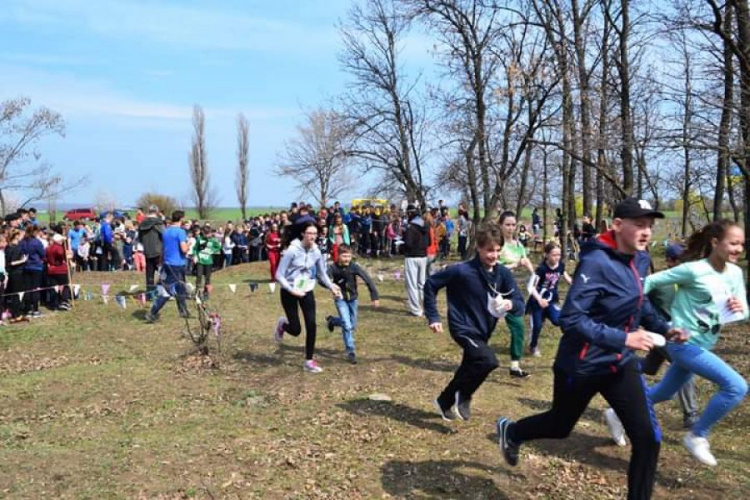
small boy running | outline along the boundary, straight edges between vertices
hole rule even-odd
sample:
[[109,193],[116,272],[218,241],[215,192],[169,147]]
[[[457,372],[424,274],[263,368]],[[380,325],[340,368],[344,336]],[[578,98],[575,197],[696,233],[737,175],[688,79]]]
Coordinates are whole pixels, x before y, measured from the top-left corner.
[[332,282],[339,286],[341,290],[341,297],[335,299],[335,304],[338,311],[338,317],[326,316],[327,328],[332,333],[335,327],[341,327],[344,345],[346,349],[349,362],[353,364],[357,363],[354,340],[354,332],[357,326],[358,306],[357,275],[363,280],[369,289],[371,301],[374,307],[379,307],[379,298],[377,288],[368,273],[357,264],[352,261],[352,249],[347,245],[341,244],[338,249],[337,261],[327,269]]
[[443,333],[443,327],[437,310],[436,295],[441,288],[447,288],[448,318],[450,335],[463,350],[463,359],[452,380],[434,402],[443,419],[449,421],[457,417],[463,420],[469,420],[471,398],[490,373],[499,366],[496,356],[487,343],[499,320],[507,313],[521,315],[524,307],[524,302],[511,272],[498,262],[503,240],[501,228],[498,224],[490,223],[478,228],[476,235],[476,246],[477,256],[472,260],[451,266],[431,276],[424,285],[424,302],[426,315],[430,329],[436,333]]
[[532,331],[529,349],[532,355],[536,357],[542,356],[538,346],[538,342],[545,318],[549,318],[553,326],[559,326],[560,309],[558,287],[561,276],[569,285],[573,281],[565,269],[565,263],[561,261],[561,249],[557,243],[551,242],[545,246],[544,251],[545,258],[536,269],[535,274],[536,285],[531,291],[526,310],[530,317]]

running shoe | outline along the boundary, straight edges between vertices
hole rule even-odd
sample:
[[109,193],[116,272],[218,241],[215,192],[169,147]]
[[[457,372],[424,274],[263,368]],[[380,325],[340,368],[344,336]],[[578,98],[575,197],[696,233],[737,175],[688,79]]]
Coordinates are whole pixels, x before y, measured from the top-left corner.
[[444,408],[440,403],[437,397],[433,402],[435,407],[444,421],[454,421],[457,417],[452,405],[448,408]]
[[616,413],[612,408],[609,408],[604,411],[604,418],[610,434],[613,440],[617,446],[623,447],[627,445],[625,429]]
[[347,356],[350,364],[357,364],[357,358],[355,352],[349,352]]
[[508,432],[510,425],[514,423],[507,418],[502,417],[497,420],[496,427],[498,438],[498,445],[505,460],[510,466],[517,466],[520,446],[511,441],[508,436]]
[[524,379],[530,377],[530,373],[527,372],[520,368],[516,369],[511,368],[510,370],[509,368],[509,373],[511,377]]
[[304,370],[311,373],[321,373],[323,370],[315,360],[307,360],[304,364]]
[[711,452],[709,443],[706,438],[697,436],[691,432],[687,432],[683,440],[684,445],[693,456],[695,458],[703,464],[713,467],[717,465],[717,461]]
[[284,330],[284,326],[289,323],[286,317],[278,317],[277,324],[274,330],[273,334],[273,338],[280,344],[283,340]]
[[335,325],[334,324],[334,320],[333,316],[328,315],[330,316],[326,316],[326,325],[329,332],[333,333]]
[[468,421],[471,416],[471,407],[470,409],[471,402],[470,398],[466,399],[462,398],[459,391],[455,391],[455,405],[456,413],[461,420]]

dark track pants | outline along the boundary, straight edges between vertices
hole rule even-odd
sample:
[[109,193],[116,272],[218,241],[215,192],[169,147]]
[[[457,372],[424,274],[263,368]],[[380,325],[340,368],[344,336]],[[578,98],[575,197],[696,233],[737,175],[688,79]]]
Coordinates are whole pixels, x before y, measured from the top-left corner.
[[568,436],[591,400],[597,393],[601,394],[618,415],[632,444],[631,458],[628,470],[628,499],[649,499],[652,493],[661,441],[661,432],[652,407],[646,396],[646,382],[640,370],[638,361],[635,357],[620,371],[613,374],[591,376],[571,377],[558,369],[554,369],[554,391],[551,411],[520,420],[510,427],[509,438],[516,443],[545,438],[561,439]]
[[462,336],[454,336],[453,340],[462,347],[463,351],[462,361],[453,378],[437,399],[443,408],[449,407],[455,402],[455,393],[459,391],[463,399],[471,399],[473,394],[481,385],[490,373],[499,366],[496,356],[486,342],[472,337]]

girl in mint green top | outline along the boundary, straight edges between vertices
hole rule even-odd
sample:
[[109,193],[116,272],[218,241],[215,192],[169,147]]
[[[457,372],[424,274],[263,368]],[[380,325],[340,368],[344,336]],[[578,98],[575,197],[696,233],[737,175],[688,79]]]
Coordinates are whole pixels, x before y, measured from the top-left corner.
[[671,310],[673,326],[689,330],[690,337],[686,343],[667,342],[666,349],[673,361],[663,379],[648,390],[648,397],[654,403],[670,399],[696,374],[718,385],[720,390],[713,395],[699,419],[685,436],[683,442],[690,453],[699,461],[710,466],[718,464],[711,453],[707,437],[711,428],[743,400],[749,390],[746,380],[711,350],[716,343],[723,324],[747,319],[749,310],[742,272],[736,264],[743,252],[745,231],[734,222],[724,220],[712,222],[691,236],[681,259],[684,263],[671,269],[649,276],[645,283],[645,293],[655,287],[678,286]]
[[[670,311],[673,325],[688,331],[690,336],[687,342],[710,350],[717,342],[722,323],[731,320],[737,321],[747,319],[748,313],[743,274],[740,267],[730,262],[726,262],[722,271],[715,269],[708,257],[697,261],[687,262],[668,270],[651,275],[645,281],[644,293],[648,294],[653,289],[677,285],[677,289]],[[734,296],[741,305],[741,312],[733,315],[727,310],[727,300]]]

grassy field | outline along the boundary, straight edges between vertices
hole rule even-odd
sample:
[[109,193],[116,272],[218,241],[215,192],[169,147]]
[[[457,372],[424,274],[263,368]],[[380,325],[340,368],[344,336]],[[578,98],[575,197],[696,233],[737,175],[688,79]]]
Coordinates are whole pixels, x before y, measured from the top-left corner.
[[[476,394],[471,422],[443,423],[429,403],[447,382],[460,359],[460,352],[447,335],[432,335],[423,321],[404,314],[404,284],[392,276],[400,261],[364,262],[374,274],[383,273],[381,308],[375,309],[363,301],[357,338],[360,365],[346,363],[340,335],[327,333],[323,318],[334,311],[329,294],[318,288],[318,358],[325,371],[317,376],[302,372],[304,339],[292,339],[279,346],[271,340],[271,331],[281,310],[278,295],[267,288],[268,269],[265,263],[239,266],[213,275],[216,286],[211,303],[223,316],[224,347],[213,368],[196,356],[173,304],[166,304],[160,324],[144,324],[145,309],[130,301],[124,311],[111,300],[77,301],[73,312],[48,314],[30,324],[0,327],[0,498],[155,498],[371,499],[375,498],[558,499],[623,498],[629,449],[611,445],[600,417],[605,403],[597,397],[567,441],[542,441],[523,447],[519,467],[506,467],[495,444],[494,421],[499,414],[519,418],[548,408],[551,397],[551,365],[560,333],[547,326],[542,335],[543,357],[524,359],[533,376],[524,382],[508,378],[509,334],[502,323],[492,340],[502,365]],[[712,470],[697,464],[682,447],[681,415],[676,402],[657,407],[664,434],[655,498],[672,499],[750,498],[749,404],[745,403],[716,428],[711,441],[720,466]],[[717,350],[746,377],[749,373],[747,326],[728,329]],[[143,281],[134,273],[86,274],[78,280],[94,293],[102,282],[110,283],[112,295]],[[712,388],[698,381],[699,398],[704,403]],[[392,401],[372,401],[372,394],[386,394]],[[261,288],[251,293],[249,282],[258,282]],[[238,284],[233,295],[227,284]]]

